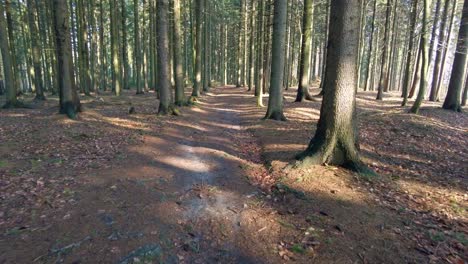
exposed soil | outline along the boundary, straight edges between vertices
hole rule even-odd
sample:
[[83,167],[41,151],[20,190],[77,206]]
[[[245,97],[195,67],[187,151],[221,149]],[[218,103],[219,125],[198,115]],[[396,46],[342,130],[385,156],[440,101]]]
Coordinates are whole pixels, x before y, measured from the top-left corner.
[[[286,109],[287,123],[260,120],[266,109],[255,108],[255,99],[242,88],[225,87],[216,89],[201,98],[196,106],[182,109],[182,117],[160,117],[156,116],[157,102],[153,93],[137,96],[129,92],[119,98],[107,94],[83,98],[85,110],[74,122],[58,114],[56,97],[35,105],[35,109],[0,110],[0,263],[323,263],[462,263],[467,260],[468,199],[467,194],[467,115],[438,110],[437,105],[426,105],[420,116],[408,115],[393,96],[381,103],[373,101],[373,93],[362,93],[359,97],[359,113],[361,121],[361,144],[364,160],[382,176],[378,179],[364,179],[345,170],[329,166],[319,166],[303,171],[283,169],[308,143],[318,118],[320,102],[293,103],[294,89],[286,93]],[[136,114],[128,115],[128,108],[135,106]]]

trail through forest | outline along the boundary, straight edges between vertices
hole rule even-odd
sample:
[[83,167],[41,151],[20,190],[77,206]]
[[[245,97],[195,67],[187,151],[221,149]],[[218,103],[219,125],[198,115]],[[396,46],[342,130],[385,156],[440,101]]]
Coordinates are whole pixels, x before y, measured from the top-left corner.
[[[107,94],[82,98],[85,110],[76,121],[56,114],[58,105],[53,97],[45,102],[37,102],[33,109],[6,110],[1,113],[1,150],[0,163],[2,206],[0,213],[1,232],[0,237],[0,263],[283,263],[294,261],[298,263],[405,263],[440,262],[461,263],[466,241],[466,182],[464,178],[466,167],[443,162],[448,159],[459,165],[466,156],[462,142],[466,139],[466,115],[458,116],[443,124],[434,119],[445,112],[423,112],[434,120],[422,128],[419,124],[421,119],[388,111],[393,102],[390,98],[383,104],[370,104],[374,95],[360,94],[358,102],[362,121],[369,129],[364,130],[362,147],[365,152],[370,144],[379,155],[365,154],[366,162],[382,175],[382,180],[367,181],[343,169],[324,166],[288,173],[285,167],[305,145],[318,113],[319,102],[293,103],[294,89],[286,93],[287,126],[275,121],[261,121],[263,110],[254,106],[255,98],[245,92],[245,88],[224,87],[214,89],[199,100],[196,106],[182,109],[182,117],[158,117],[154,93],[137,96],[129,93],[119,99]],[[403,153],[413,153],[421,162],[405,161]],[[405,125],[405,132],[390,127],[397,120]],[[406,144],[400,144],[394,136],[398,132],[404,133]],[[425,144],[425,153],[416,152],[411,146]],[[446,144],[456,144],[453,150],[438,147]],[[383,135],[388,143],[377,144]],[[430,145],[431,138],[437,138],[438,144]],[[433,166],[427,166],[425,159],[435,162]],[[132,106],[136,113],[127,114]]]

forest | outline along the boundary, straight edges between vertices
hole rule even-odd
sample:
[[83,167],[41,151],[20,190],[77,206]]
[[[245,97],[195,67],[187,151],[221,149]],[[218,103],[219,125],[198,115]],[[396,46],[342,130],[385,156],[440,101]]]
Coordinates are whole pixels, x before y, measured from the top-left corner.
[[468,264],[468,115],[462,110],[466,105],[468,85],[468,0],[0,0],[0,263],[416,263]]

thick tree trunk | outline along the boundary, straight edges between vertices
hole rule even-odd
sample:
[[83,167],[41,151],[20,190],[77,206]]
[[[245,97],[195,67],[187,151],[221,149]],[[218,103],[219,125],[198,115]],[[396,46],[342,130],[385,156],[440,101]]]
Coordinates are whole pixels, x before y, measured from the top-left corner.
[[462,111],[460,99],[463,86],[463,82],[464,78],[466,72],[468,55],[467,56],[468,48],[468,39],[468,0],[465,0],[464,3],[458,38],[457,48],[454,61],[449,85],[448,90],[443,106],[444,109],[460,112]]
[[53,0],[54,5],[53,9],[54,13],[56,44],[56,50],[58,69],[59,84],[60,104],[60,113],[65,114],[70,118],[75,118],[77,113],[81,111],[81,106],[77,92],[74,83],[74,74],[72,56],[72,48],[70,40],[70,34],[68,16],[68,6],[66,0]]
[[303,17],[302,28],[302,34],[303,32],[301,47],[301,54],[299,66],[300,66],[299,73],[299,83],[298,90],[296,98],[296,102],[301,102],[305,99],[308,100],[312,100],[312,97],[309,92],[309,79],[311,60],[311,52],[312,34],[313,24],[314,0],[305,0],[304,5]]
[[285,44],[287,9],[287,0],[274,0],[274,12],[273,31],[272,44],[273,42],[272,51],[272,58],[271,81],[269,92],[268,108],[265,119],[270,119],[286,121],[283,111],[283,82],[285,66],[285,53],[282,51]]
[[315,135],[306,150],[297,156],[301,160],[298,166],[305,166],[315,164],[326,164],[342,165],[362,173],[371,173],[360,160],[358,149],[358,132],[356,118],[356,102],[357,66],[359,47],[359,32],[355,29],[359,27],[360,1],[332,0],[331,15],[329,34],[329,48],[327,54],[326,84],[320,116]]
[[6,21],[4,15],[4,8],[2,3],[0,3],[0,46],[2,57],[4,76],[5,77],[3,85],[6,87],[6,102],[3,108],[13,108],[18,106],[17,93],[16,95],[17,90],[15,84],[14,74],[11,56],[13,55],[10,52],[8,38]]
[[170,80],[170,67],[168,26],[168,16],[169,0],[157,0],[157,50],[157,62],[158,72],[157,70],[160,96],[160,101],[158,113],[159,115],[176,114],[174,106],[172,102],[172,98]]

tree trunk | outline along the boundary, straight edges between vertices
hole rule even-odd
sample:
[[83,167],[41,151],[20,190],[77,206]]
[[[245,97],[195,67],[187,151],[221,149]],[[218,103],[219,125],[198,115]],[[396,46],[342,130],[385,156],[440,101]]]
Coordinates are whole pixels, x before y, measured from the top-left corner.
[[274,12],[273,31],[272,44],[273,42],[272,51],[272,62],[270,91],[268,104],[268,108],[265,119],[271,119],[285,121],[287,121],[283,113],[283,82],[285,66],[285,54],[283,50],[285,43],[286,28],[287,8],[287,0],[274,0]]
[[195,16],[196,20],[195,44],[195,77],[194,84],[192,92],[192,97],[196,97],[200,96],[200,91],[202,88],[202,61],[201,57],[202,45],[202,29],[201,25],[203,16],[203,4],[204,0],[196,0],[195,6],[196,12]]
[[35,94],[36,92],[35,100],[45,100],[42,74],[41,65],[41,51],[40,44],[38,40],[38,31],[36,21],[35,22],[36,6],[34,0],[27,0],[28,17],[29,25],[31,41],[32,57],[33,60],[34,76]]
[[421,105],[425,95],[427,83],[426,80],[427,80],[429,64],[429,33],[428,35],[429,29],[429,24],[430,4],[430,0],[424,0],[422,28],[421,57],[422,57],[421,64],[421,78],[418,95],[410,111],[412,113],[418,114]]
[[[446,1],[444,9],[443,19],[440,31],[441,46],[437,50],[435,62],[433,72],[433,77],[431,90],[429,98],[430,101],[437,101],[439,98],[439,90],[443,72],[445,67],[445,62],[447,50],[448,46],[450,42],[450,37],[452,29],[454,15],[455,15],[457,3],[453,1],[451,13],[451,17],[447,17],[450,1]],[[446,27],[448,23],[450,24],[448,32],[446,32]]]
[[60,104],[60,113],[65,114],[70,118],[75,118],[77,113],[81,111],[81,106],[77,92],[74,83],[74,73],[72,57],[72,50],[68,17],[68,6],[66,0],[54,0],[54,19],[56,43],[56,50],[58,69],[59,84]]
[[465,0],[463,5],[462,16],[460,24],[457,47],[450,80],[448,91],[443,105],[444,109],[460,112],[462,111],[460,101],[462,88],[464,83],[464,76],[466,72],[468,55],[467,56],[468,49],[467,42],[468,34],[468,0]]
[[169,45],[168,28],[168,16],[169,0],[157,0],[157,48],[158,80],[160,96],[160,101],[158,113],[159,115],[176,114],[172,100],[170,81]]
[[380,78],[378,88],[377,100],[382,100],[383,98],[383,93],[385,89],[386,91],[388,84],[388,61],[387,63],[388,57],[388,41],[390,37],[390,26],[391,4],[391,0],[387,0],[386,3],[386,17],[384,31],[384,35],[383,44],[384,46],[382,54],[381,63]]
[[316,132],[307,149],[297,157],[301,160],[298,166],[306,166],[314,164],[325,164],[342,165],[361,173],[372,174],[360,160],[358,149],[358,134],[356,110],[357,65],[359,48],[359,33],[360,15],[360,1],[332,0],[331,5],[331,16],[329,34],[329,48],[327,54],[327,64],[324,95],[319,119]]
[[[409,87],[412,79],[411,68],[412,55],[414,48],[413,49],[414,44],[416,20],[417,16],[417,10],[418,0],[413,0],[411,11],[410,33],[408,49],[405,67],[405,70],[402,95],[403,99],[402,106],[404,106],[407,104]],[[420,50],[417,47],[416,50]]]
[[363,76],[365,81],[364,87],[364,91],[368,90],[369,77],[370,78],[369,72],[371,68],[371,62],[373,47],[375,28],[375,20],[376,14],[377,0],[374,0],[373,11],[371,29],[371,33],[369,43],[369,51],[367,55],[367,59],[368,63]]
[[299,75],[299,83],[297,95],[296,102],[301,102],[305,99],[308,100],[312,100],[312,97],[309,92],[309,79],[311,60],[311,52],[312,34],[313,24],[314,0],[305,0],[304,5],[303,17],[302,26],[302,35],[301,51]]
[[263,107],[263,86],[264,76],[263,78],[264,72],[264,51],[263,53],[264,41],[264,0],[258,0],[259,6],[258,14],[259,19],[258,23],[257,40],[258,49],[257,50],[257,70],[258,74],[257,81],[255,85],[257,100],[257,107]]
[[111,18],[111,37],[112,55],[111,53],[112,59],[112,89],[117,97],[121,95],[121,65],[119,53],[119,30],[117,22],[117,17],[119,16],[118,7],[116,0],[110,0],[111,4],[110,6]]
[[182,106],[186,104],[186,100],[184,92],[184,71],[182,65],[182,53],[181,42],[180,38],[181,34],[180,17],[180,0],[173,0],[173,11],[174,17],[173,21],[174,25],[173,42],[175,46],[174,55],[174,61],[175,83],[175,104],[178,106]]
[[4,75],[5,78],[3,83],[6,88],[6,102],[3,108],[12,108],[17,107],[19,103],[18,103],[16,91],[17,91],[15,84],[14,78],[14,74],[10,50],[9,47],[7,29],[6,21],[4,15],[4,10],[3,3],[0,3],[0,46],[2,58]]

